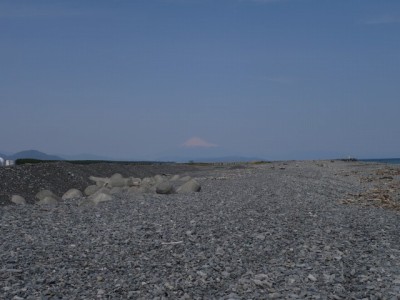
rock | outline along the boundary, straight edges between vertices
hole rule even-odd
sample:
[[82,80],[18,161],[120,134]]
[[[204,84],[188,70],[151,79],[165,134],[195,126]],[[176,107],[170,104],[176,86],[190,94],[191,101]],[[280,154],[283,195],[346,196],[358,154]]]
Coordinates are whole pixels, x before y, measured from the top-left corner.
[[52,197],[58,201],[59,199],[60,201],[60,197],[59,197],[49,190],[42,190],[36,194],[35,198],[39,199],[37,200],[42,200],[46,198],[47,197]]
[[73,189],[68,190],[62,197],[62,200],[68,200],[70,199],[83,197],[83,195],[81,191],[73,188]]
[[102,189],[89,197],[88,200],[89,200],[95,204],[99,204],[99,203],[113,200],[112,195],[111,197],[110,193],[103,189]]
[[141,180],[140,178],[128,177],[130,178],[126,178],[126,182],[125,185],[130,187],[133,186],[140,186],[141,184]]
[[90,176],[89,179],[95,182],[97,186],[103,187],[104,186],[108,185],[109,183],[109,178],[105,178],[101,177]]
[[167,182],[162,182],[157,184],[156,187],[156,193],[159,194],[170,194],[174,193],[174,189],[171,183]]
[[139,193],[152,193],[156,192],[156,187],[154,185],[146,184],[142,184],[138,190]]
[[180,179],[180,176],[179,175],[176,175],[172,176],[173,177],[169,180],[172,181],[176,181]]
[[142,179],[140,188],[138,190],[139,192],[144,193],[152,193],[156,192],[156,187],[154,186],[156,183],[154,178],[151,178],[147,177]]
[[58,205],[59,202],[58,199],[52,196],[47,196],[45,197],[39,201],[35,203],[41,206],[43,205],[47,205],[54,206]]
[[192,179],[190,176],[185,176],[181,178],[178,180],[186,182]]
[[95,203],[89,199],[84,199],[77,205],[80,207],[91,207],[95,206]]
[[18,205],[25,205],[26,203],[25,197],[24,199],[22,196],[17,195],[13,195],[11,198],[11,202],[12,202]]
[[97,192],[100,188],[100,186],[96,185],[92,185],[88,186],[84,191],[84,194],[88,196],[92,195]]
[[111,195],[120,194],[126,191],[128,189],[124,187],[113,187],[112,189],[111,187],[110,193]]
[[154,185],[155,183],[155,179],[153,178],[146,177],[142,179],[141,184],[144,185]]
[[166,180],[164,176],[160,175],[155,175],[154,178],[156,184],[158,184],[164,182]]
[[315,282],[317,279],[314,275],[310,274],[309,274],[307,278],[308,279],[311,281]]
[[185,183],[177,189],[177,192],[180,193],[185,193],[198,192],[201,190],[201,186],[196,180],[192,179]]
[[117,173],[116,173],[110,177],[109,181],[110,187],[122,187],[126,185],[126,180],[121,174]]

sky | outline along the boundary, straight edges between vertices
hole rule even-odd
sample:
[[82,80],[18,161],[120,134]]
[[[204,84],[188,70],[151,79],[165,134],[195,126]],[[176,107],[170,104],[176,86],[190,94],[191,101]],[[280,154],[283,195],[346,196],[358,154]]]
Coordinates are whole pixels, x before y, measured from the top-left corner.
[[11,152],[34,149],[53,154],[71,154],[89,153],[120,159],[155,159],[195,148],[209,155],[239,155],[272,159],[317,159],[351,155],[360,158],[400,157],[400,1],[396,0],[94,0],[0,0],[0,151]]

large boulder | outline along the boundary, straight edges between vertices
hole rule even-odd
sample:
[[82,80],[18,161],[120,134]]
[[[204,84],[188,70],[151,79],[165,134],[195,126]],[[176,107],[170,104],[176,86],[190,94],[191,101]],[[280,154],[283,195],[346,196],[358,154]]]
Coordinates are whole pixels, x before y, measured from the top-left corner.
[[167,181],[163,181],[165,182],[158,183],[156,186],[156,193],[159,194],[171,194],[175,192],[173,185],[169,182]]
[[90,176],[89,179],[95,182],[97,186],[101,187],[105,186],[109,184],[109,178],[105,178],[101,177]]
[[62,196],[62,200],[68,200],[70,199],[83,197],[83,195],[81,191],[77,189],[73,188],[74,189],[70,189]]
[[84,194],[88,196],[92,195],[98,191],[98,190],[102,188],[101,187],[97,185],[91,185],[87,187],[86,187],[84,191]]
[[55,206],[59,204],[59,200],[52,196],[45,196],[44,198],[37,202],[35,203],[41,206],[46,205],[51,206]]
[[42,200],[47,197],[51,197],[57,200],[58,202],[60,199],[60,197],[54,194],[52,191],[48,190],[44,189],[46,190],[42,190],[35,195],[35,198],[39,199],[37,200]]
[[155,184],[156,182],[154,178],[148,177],[146,177],[142,179],[141,183],[142,185],[146,185],[150,186]]
[[126,178],[125,181],[126,186],[130,187],[135,186],[140,186],[141,184],[141,180],[140,178],[128,177],[130,178]]
[[185,182],[190,181],[192,178],[189,176],[185,176],[183,177],[182,177],[178,180]]
[[13,203],[18,205],[22,205],[26,204],[26,201],[24,197],[17,195],[13,195],[11,198],[11,202],[13,202]]
[[201,190],[201,186],[196,180],[192,179],[191,179],[178,188],[177,191],[179,193],[185,193],[198,192]]
[[171,181],[176,181],[180,179],[180,176],[178,175],[173,175],[170,180]]
[[88,199],[96,205],[102,202],[110,201],[113,200],[113,197],[108,193],[104,191],[99,191],[101,192],[97,192],[89,197]]
[[161,175],[155,175],[154,178],[156,184],[158,184],[164,182],[166,179],[166,177]]
[[111,190],[109,188],[105,187],[101,188],[98,191],[91,195],[87,197],[87,200],[92,203],[97,204],[101,202],[109,201],[113,199],[111,194]]
[[121,174],[117,173],[116,173],[110,177],[109,182],[110,187],[122,187],[126,186],[126,180]]

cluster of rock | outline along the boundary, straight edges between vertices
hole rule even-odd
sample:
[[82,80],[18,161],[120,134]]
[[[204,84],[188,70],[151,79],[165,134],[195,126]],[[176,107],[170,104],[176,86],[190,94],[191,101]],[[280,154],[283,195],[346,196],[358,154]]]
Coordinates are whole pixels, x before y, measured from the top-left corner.
[[[69,189],[61,198],[49,190],[43,190],[37,193],[35,197],[38,201],[35,204],[42,205],[56,205],[62,200],[67,200],[77,198],[84,198],[81,204],[96,204],[103,202],[112,200],[114,195],[122,193],[132,194],[149,193],[166,194],[199,192],[201,188],[200,184],[189,176],[180,177],[179,175],[168,176],[164,175],[156,175],[153,177],[147,177],[142,179],[131,177],[124,178],[121,174],[116,173],[110,177],[100,177],[90,176],[89,179],[95,183],[86,187],[83,193],[77,189]],[[18,195],[13,195],[11,201],[16,204],[26,204],[25,199]]]

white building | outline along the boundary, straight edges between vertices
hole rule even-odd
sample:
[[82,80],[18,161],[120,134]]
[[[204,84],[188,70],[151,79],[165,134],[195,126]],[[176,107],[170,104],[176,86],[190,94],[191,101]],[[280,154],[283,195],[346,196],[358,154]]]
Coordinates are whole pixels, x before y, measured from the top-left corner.
[[5,160],[5,166],[11,166],[15,165],[15,161],[13,160]]
[[1,157],[0,158],[0,167],[5,166],[11,166],[15,165],[15,161],[13,160],[8,160]]

